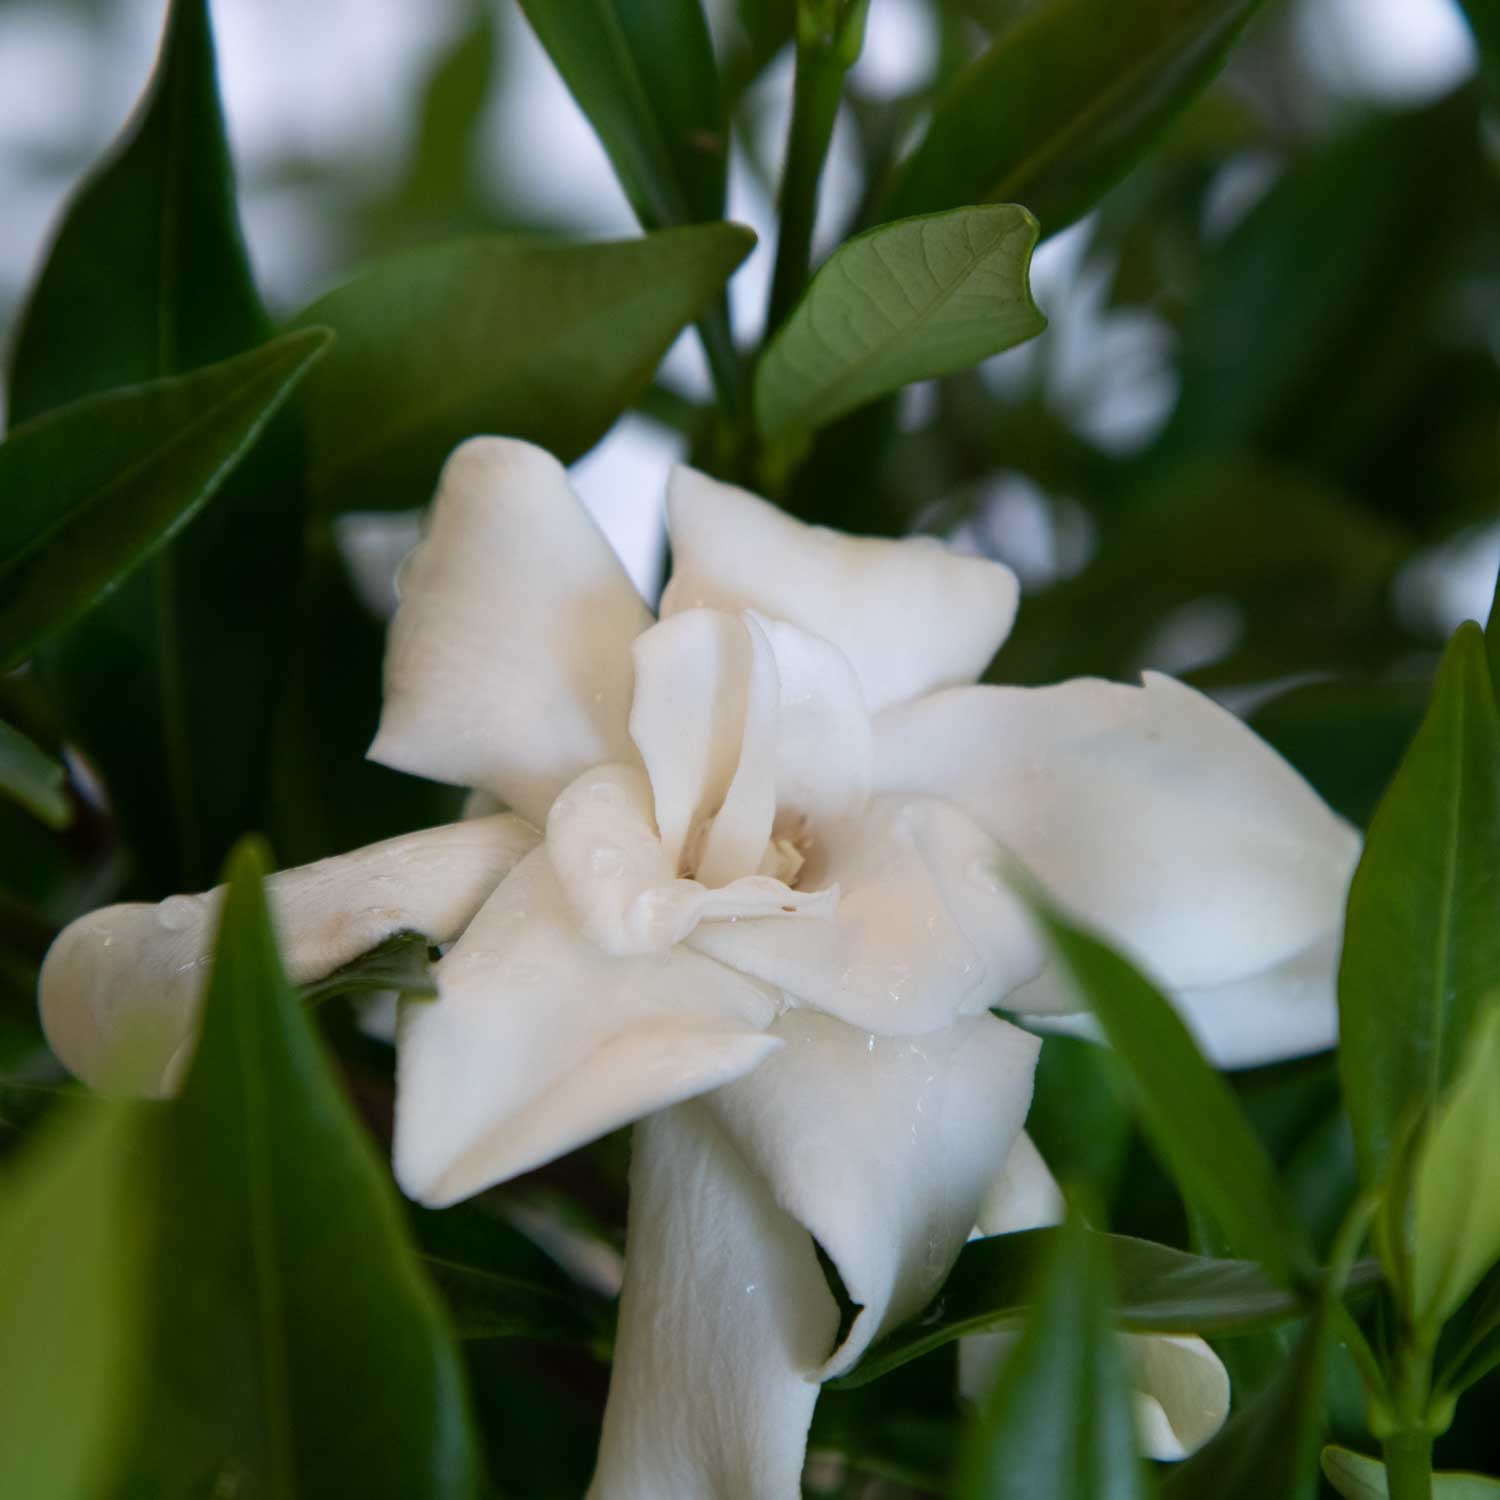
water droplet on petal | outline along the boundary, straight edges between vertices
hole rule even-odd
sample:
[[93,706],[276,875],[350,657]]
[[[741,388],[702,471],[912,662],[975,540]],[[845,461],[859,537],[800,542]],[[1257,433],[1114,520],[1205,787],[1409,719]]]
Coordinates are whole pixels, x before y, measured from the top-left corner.
[[970,862],[967,872],[969,880],[986,890],[999,893],[1004,886],[999,868],[992,858],[979,857]]
[[162,902],[157,910],[157,923],[164,930],[170,932],[184,931],[193,924],[199,913],[199,904],[192,896],[176,895]]
[[617,846],[609,844],[600,844],[593,849],[590,856],[590,866],[595,874],[608,877],[616,877],[623,874],[625,867],[625,858],[622,852]]

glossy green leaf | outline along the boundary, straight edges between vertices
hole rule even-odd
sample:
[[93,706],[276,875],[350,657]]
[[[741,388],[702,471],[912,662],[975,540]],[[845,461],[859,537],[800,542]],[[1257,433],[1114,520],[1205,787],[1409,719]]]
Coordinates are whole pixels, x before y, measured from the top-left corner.
[[150,1389],[120,1500],[222,1492],[279,1497],[357,1495],[364,1500],[470,1500],[476,1482],[457,1352],[406,1236],[388,1174],[351,1113],[280,965],[261,883],[266,861],[251,843],[233,856],[198,1048],[181,1096],[164,1110],[154,1263],[160,1275],[149,1354]]
[[1468,623],[1452,637],[1424,720],[1371,823],[1365,850],[1352,882],[1339,984],[1342,1076],[1363,1179],[1369,1185],[1385,1180],[1400,1133],[1432,1109],[1453,1076],[1485,994],[1500,983],[1500,926],[1493,918],[1500,885],[1500,723],[1480,628]]
[[1132,1403],[1122,1352],[1111,1321],[1109,1267],[1098,1242],[1075,1217],[1059,1234],[1033,1296],[1031,1317],[966,1439],[953,1492],[957,1500],[1027,1500],[1040,1495],[1052,1500],[1141,1500],[1148,1492],[1139,1459]]
[[1413,1309],[1418,1325],[1439,1326],[1466,1298],[1500,1256],[1500,1175],[1494,1168],[1495,1150],[1500,1138],[1500,1010],[1492,1009],[1480,1018],[1468,1038],[1451,1086],[1441,1099],[1415,1151],[1409,1224]]
[[[1097,1250],[1111,1269],[1115,1291],[1113,1314],[1117,1327],[1133,1332],[1220,1334],[1258,1329],[1302,1314],[1306,1307],[1252,1262],[1200,1256],[1129,1236],[1096,1234]],[[1056,1251],[1061,1230],[1039,1229],[974,1240],[965,1247],[940,1293],[927,1310],[872,1346],[856,1367],[832,1385],[859,1386],[954,1339],[1021,1321],[1027,1312],[1027,1300],[1045,1264]],[[1351,1284],[1364,1288],[1380,1279],[1379,1265],[1367,1261],[1357,1268]]]
[[[159,895],[211,885],[235,837],[263,821],[271,725],[292,638],[285,593],[299,566],[303,504],[301,461],[290,412],[285,410],[181,536],[47,651],[47,677],[63,728],[103,778],[142,893]],[[148,88],[117,142],[72,197],[17,325],[9,394],[12,420],[23,421],[85,396],[194,371],[260,346],[273,332],[255,288],[238,221],[234,177],[218,95],[208,0],[171,0],[160,54]]]
[[675,336],[710,304],[755,242],[750,232],[735,225],[714,224],[664,231],[633,241],[583,245],[549,244],[518,236],[477,237],[408,253],[376,264],[307,309],[297,322],[334,328],[340,341],[304,389],[315,502],[327,509],[409,508],[427,501],[442,461],[457,443],[479,432],[502,433],[539,443],[568,463],[589,448],[643,391]]
[[1047,323],[1031,296],[1027,275],[1038,228],[1030,214],[1010,203],[930,215],[876,227],[841,246],[821,269],[760,360],[755,379],[755,408],[762,434],[773,441],[793,433],[809,431],[910,382],[956,373],[1040,333]]
[[6,1174],[0,1194],[0,1348],[0,1494],[33,1500],[95,1500],[110,1477],[135,1380],[141,1305],[140,1118],[126,1109],[94,1105],[53,1123]]
[[938,100],[931,125],[898,177],[883,209],[889,218],[983,202],[1017,202],[1028,206],[1049,236],[1083,215],[1135,163],[1175,114],[1213,78],[1260,0],[1140,0],[1126,7],[1113,0],[1040,0],[1022,13]]
[[604,1334],[605,1323],[589,1300],[518,1277],[432,1255],[423,1256],[424,1269],[444,1297],[456,1335],[465,1340],[518,1337],[567,1342],[594,1342]]
[[[1330,1446],[1323,1449],[1321,1457],[1322,1470],[1329,1483],[1343,1500],[1388,1500],[1389,1493],[1384,1462],[1339,1446]],[[1450,1472],[1432,1474],[1431,1500],[1493,1500],[1500,1495],[1500,1480],[1476,1474]]]
[[407,999],[433,999],[438,993],[431,966],[434,952],[427,937],[420,933],[398,933],[370,951],[322,979],[302,987],[303,999],[315,1003],[340,995],[367,995],[373,992],[393,991]]
[[71,819],[71,808],[66,794],[64,768],[30,739],[12,726],[0,721],[0,795],[19,804],[48,826],[57,829],[65,827]]
[[311,329],[278,338],[256,350],[193,373],[78,401],[14,429],[0,446],[0,667],[11,665],[33,653],[45,638],[71,624],[172,537],[213,494],[330,340],[326,331]]
[[722,218],[727,171],[728,127],[710,35],[698,0],[523,0],[521,7],[585,115],[589,118],[642,225],[651,229]]
[[1130,1079],[1132,1096],[1144,1128],[1187,1200],[1216,1225],[1236,1252],[1259,1260],[1272,1275],[1285,1282],[1299,1266],[1306,1252],[1282,1196],[1272,1164],[1248,1124],[1226,1081],[1207,1063],[1170,1003],[1130,962],[1071,921],[1033,890],[1029,898],[1066,972],[1095,1015]]
[[1168,1472],[1160,1491],[1165,1500],[1270,1500],[1310,1500],[1316,1491],[1318,1449],[1322,1436],[1324,1395],[1330,1343],[1330,1319],[1325,1309],[1312,1319],[1292,1353],[1270,1383],[1243,1406],[1204,1448]]

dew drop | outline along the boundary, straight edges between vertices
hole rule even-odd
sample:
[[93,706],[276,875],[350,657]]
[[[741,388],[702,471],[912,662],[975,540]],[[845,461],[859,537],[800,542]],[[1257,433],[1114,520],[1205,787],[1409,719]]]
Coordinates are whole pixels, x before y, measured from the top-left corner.
[[967,876],[973,883],[986,890],[998,893],[1003,889],[999,870],[991,858],[977,857],[968,865]]
[[165,932],[181,932],[192,926],[199,910],[198,903],[190,896],[178,895],[169,898],[160,904],[157,910],[157,923]]
[[601,844],[592,849],[590,857],[590,866],[594,873],[608,877],[618,877],[624,873],[625,865],[625,856],[618,847],[610,844]]
[[615,782],[602,780],[590,784],[587,790],[588,797],[595,803],[606,805],[617,805],[624,800],[624,792]]

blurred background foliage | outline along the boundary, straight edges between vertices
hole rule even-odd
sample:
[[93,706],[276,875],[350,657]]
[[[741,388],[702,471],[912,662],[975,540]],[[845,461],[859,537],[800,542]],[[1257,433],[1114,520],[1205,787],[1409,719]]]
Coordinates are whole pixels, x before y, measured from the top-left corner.
[[[1365,821],[1416,727],[1444,639],[1460,619],[1485,614],[1500,551],[1500,76],[1451,0],[1267,0],[1219,74],[1087,216],[1015,195],[1042,219],[1032,283],[1050,331],[966,373],[908,388],[827,427],[801,465],[770,475],[794,512],[857,532],[934,532],[1012,564],[1026,593],[1017,628],[992,669],[996,680],[1024,683],[1161,668],[1208,688],[1246,714],[1349,818]],[[599,145],[515,5],[477,0],[222,0],[215,7],[222,87],[251,259],[273,320],[305,304],[369,258],[497,228],[567,238],[634,235],[636,221]],[[314,644],[290,659],[248,661],[238,681],[272,670],[261,704],[202,685],[193,742],[247,798],[192,850],[116,824],[94,778],[127,781],[148,740],[124,741],[118,767],[67,757],[71,822],[63,833],[0,800],[0,1149],[24,1138],[61,1083],[34,1023],[35,968],[59,924],[108,898],[210,883],[235,833],[258,818],[283,864],[304,861],[456,814],[455,796],[362,762],[379,707],[379,661],[395,563],[416,535],[414,492],[312,526],[299,590],[271,609],[273,628]],[[0,327],[16,316],[64,194],[118,128],[149,69],[161,10],[155,0],[0,0]],[[914,197],[898,166],[947,83],[1041,0],[872,0],[866,42],[837,115],[813,244],[820,259],[881,202]],[[508,1494],[576,1496],[588,1473],[606,1375],[593,1323],[572,1344],[472,1336],[463,1344],[480,1428]],[[661,487],[678,456],[759,483],[712,416],[707,363],[684,333],[637,407],[573,469],[579,487],[649,598],[661,583]],[[1059,1175],[1084,1185],[1112,1229],[1212,1251],[1132,1123],[1106,1060],[1086,1043],[1056,1038],[1044,1048],[1031,1129]],[[771,278],[775,192],[792,88],[787,0],[724,0],[709,11],[731,121],[729,215],[763,233],[729,295],[741,343],[758,337]],[[950,1349],[864,1387],[824,1393],[808,1479],[815,1492],[870,1499],[939,1490],[958,1447]],[[538,1237],[571,1285],[608,1286],[622,1239],[626,1148],[615,1137],[472,1207],[489,1259],[512,1253],[533,1270]],[[1324,1251],[1355,1191],[1353,1148],[1329,1057],[1238,1075],[1233,1082],[1311,1234]],[[322,1014],[358,1106],[379,1136],[389,1129],[390,1055],[332,1004]],[[1438,1444],[1438,1467],[1500,1471],[1500,1376],[1488,1377]],[[0,676],[0,718],[59,748],[58,701],[34,672]],[[1262,1387],[1295,1335],[1284,1329],[1222,1342],[1241,1401]],[[222,712],[276,714],[266,786],[235,782],[234,758],[249,741]],[[1369,1449],[1357,1379],[1336,1356],[1326,1394],[1333,1437]],[[424,1245],[459,1231],[413,1213]],[[1478,34],[1494,39],[1485,0],[1471,0]],[[245,567],[273,566],[274,536]],[[242,315],[264,319],[251,288]]]

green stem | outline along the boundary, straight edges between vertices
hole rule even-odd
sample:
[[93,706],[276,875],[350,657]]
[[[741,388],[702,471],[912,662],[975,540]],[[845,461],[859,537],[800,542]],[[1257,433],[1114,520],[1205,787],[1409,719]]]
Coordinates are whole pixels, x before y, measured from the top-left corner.
[[698,322],[697,329],[722,411],[733,428],[739,430],[745,426],[748,415],[748,386],[745,367],[734,341],[726,296],[721,298]]
[[1386,1438],[1382,1444],[1390,1500],[1431,1500],[1432,1460],[1432,1437],[1428,1433],[1404,1429]]
[[780,232],[767,316],[766,337],[773,335],[800,296],[808,277],[817,205],[818,187],[842,93],[846,64],[836,48],[821,40],[805,43],[800,41],[796,53],[794,96],[779,201]]
[[1381,1435],[1390,1500],[1431,1500],[1433,1431],[1428,1411],[1431,1392],[1432,1356],[1431,1342],[1416,1336],[1409,1329],[1390,1372],[1389,1384],[1392,1398],[1391,1429]]

